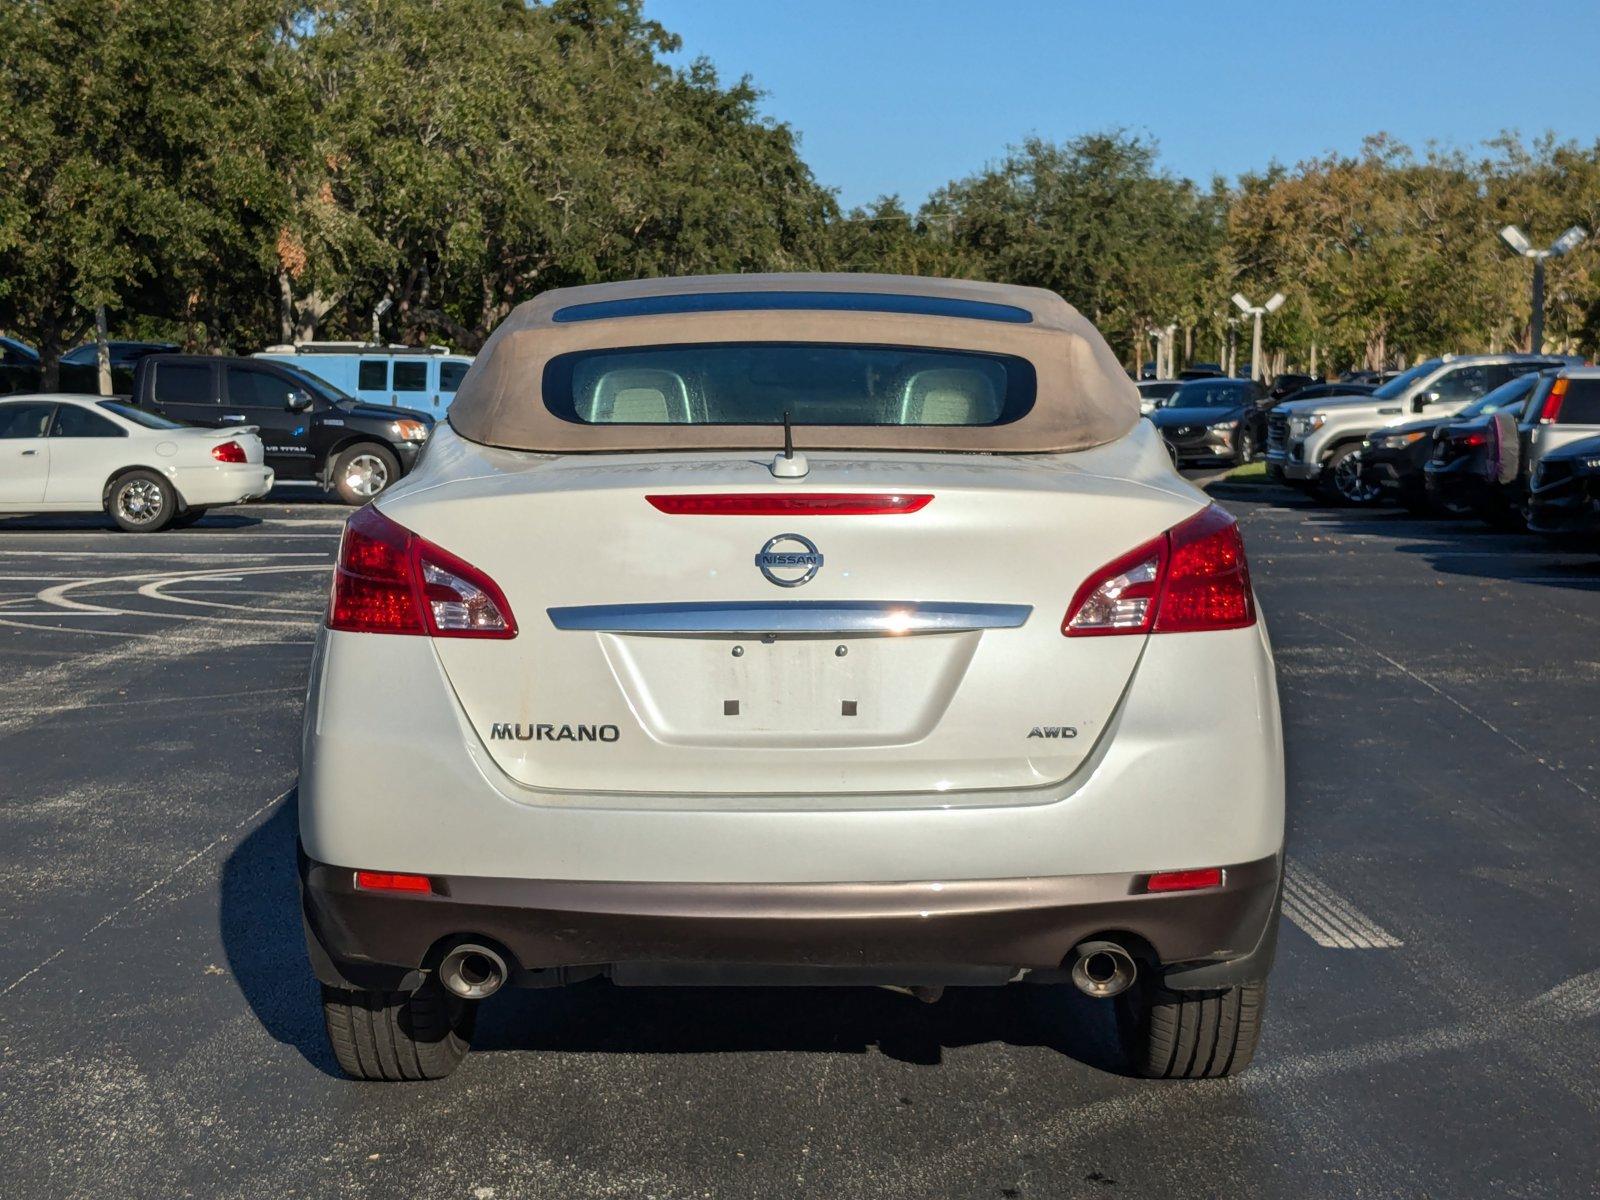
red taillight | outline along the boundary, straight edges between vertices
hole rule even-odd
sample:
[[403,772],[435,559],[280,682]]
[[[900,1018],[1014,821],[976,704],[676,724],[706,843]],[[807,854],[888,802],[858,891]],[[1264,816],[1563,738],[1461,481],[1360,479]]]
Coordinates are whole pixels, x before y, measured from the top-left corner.
[[1222,868],[1197,869],[1160,872],[1149,875],[1143,891],[1151,893],[1199,890],[1222,886],[1224,875]]
[[1255,609],[1243,542],[1235,519],[1214,504],[1168,532],[1171,548],[1166,577],[1159,603],[1154,632],[1187,632],[1241,628],[1255,624]]
[[358,870],[355,874],[355,884],[358,889],[373,891],[386,891],[410,893],[431,893],[433,889],[429,877],[422,875]]
[[924,508],[933,498],[931,494],[872,494],[842,493],[790,494],[726,493],[711,494],[647,495],[646,500],[660,512],[678,515],[768,516],[793,515],[876,515],[912,513]]
[[1538,420],[1540,424],[1549,424],[1558,421],[1568,386],[1568,381],[1564,376],[1554,380],[1543,402]]
[[213,446],[211,452],[213,458],[222,463],[247,463],[247,456],[245,450],[238,442],[230,440]]
[[358,511],[347,521],[334,578],[327,623],[333,630],[442,637],[511,638],[517,633],[512,611],[497,585],[483,573],[460,558],[409,531],[369,506]]
[[1068,636],[1189,632],[1243,628],[1255,623],[1255,610],[1243,544],[1236,521],[1214,504],[1146,544],[1108,564],[1080,586],[1069,608],[1061,630]]
[[1449,438],[1451,445],[1459,449],[1463,449],[1484,446],[1488,444],[1488,436],[1486,431],[1478,430],[1472,430],[1452,434]]

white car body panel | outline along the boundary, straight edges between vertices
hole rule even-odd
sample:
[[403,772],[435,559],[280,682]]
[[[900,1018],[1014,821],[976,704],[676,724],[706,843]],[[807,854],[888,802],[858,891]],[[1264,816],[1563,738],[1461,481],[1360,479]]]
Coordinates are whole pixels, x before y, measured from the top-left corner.
[[[51,437],[0,440],[0,464],[23,464],[17,472],[0,471],[0,513],[103,512],[105,489],[112,478],[130,468],[144,468],[167,476],[184,506],[193,507],[230,504],[265,494],[272,486],[274,473],[263,465],[263,445],[251,427],[151,429],[98,405],[98,398],[75,395],[11,397],[11,402],[50,403],[85,408],[124,431],[121,437]],[[244,463],[223,463],[212,457],[212,448],[222,441],[236,441],[246,453]]]
[[[1205,497],[1175,475],[1153,427],[1146,422],[1115,445],[1061,456],[814,454],[804,489],[932,491],[936,500],[916,515],[799,518],[670,516],[653,511],[644,494],[798,488],[748,453],[550,457],[483,449],[441,426],[417,471],[378,501],[384,514],[488,572],[505,591],[520,630],[509,642],[322,631],[308,701],[300,796],[303,846],[310,859],[404,871],[536,879],[738,882],[961,880],[1144,870],[1261,859],[1282,848],[1283,765],[1272,657],[1264,626],[1199,634],[1066,638],[1059,627],[1077,587],[1095,570],[1204,508]],[[799,527],[823,549],[824,566],[802,591],[806,600],[962,601],[1032,605],[1024,626],[953,634],[807,639],[652,637],[554,629],[546,610],[555,605],[802,598],[765,582],[751,561],[767,537]],[[609,744],[491,739],[494,724],[615,724],[620,736]],[[854,658],[864,724],[837,719],[839,688],[812,682]],[[776,707],[763,728],[726,721],[721,704],[732,687]],[[1028,737],[1041,726],[1077,728],[1074,739]]]
[[15,506],[30,506],[42,503],[48,480],[50,460],[50,439],[41,437],[0,439],[0,510],[26,511]]

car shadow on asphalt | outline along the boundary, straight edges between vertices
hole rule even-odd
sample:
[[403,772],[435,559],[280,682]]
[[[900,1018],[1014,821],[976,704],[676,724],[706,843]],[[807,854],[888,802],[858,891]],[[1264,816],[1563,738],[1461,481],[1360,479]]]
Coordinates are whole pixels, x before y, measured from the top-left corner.
[[1590,539],[1554,537],[1496,527],[1470,516],[1423,515],[1388,507],[1331,507],[1282,487],[1231,488],[1224,483],[1206,489],[1213,498],[1265,500],[1280,508],[1318,514],[1316,532],[1336,536],[1341,534],[1392,539],[1394,552],[1425,558],[1435,571],[1445,575],[1523,583],[1580,591],[1600,591],[1600,542]]
[[296,871],[297,792],[293,792],[234,849],[225,862],[221,874],[219,924],[228,967],[253,1015],[276,1041],[294,1047],[310,1065],[329,1076],[341,1077],[322,1028],[318,987],[311,973],[304,942]]
[[[872,1049],[906,1064],[937,1065],[945,1049],[987,1043],[1048,1047],[1097,1070],[1130,1075],[1111,1003],[1088,999],[1066,985],[1016,985],[1000,988],[951,988],[933,1005],[881,988],[779,988],[617,987],[600,979],[556,989],[505,989],[480,1008],[473,1052],[532,1051],[638,1054],[672,1054],[771,1051],[865,1053]],[[297,794],[293,792],[229,854],[221,874],[220,929],[229,969],[253,1015],[276,1041],[292,1047],[312,1066],[329,1076],[340,1076],[324,1036],[315,985],[305,951],[296,876]]]
[[863,1054],[875,1049],[886,1057],[912,1065],[938,1066],[946,1049],[991,1043],[1047,1047],[1095,1069],[1118,1075],[1132,1074],[1109,1002],[1089,1000],[1067,985],[1016,985],[992,988],[950,988],[932,1005],[884,988],[620,987],[597,980],[556,989],[507,991],[487,1002],[480,1012],[474,1051],[541,1051],[634,1054],[678,1054],[788,1051]]
[[[64,514],[58,515],[0,518],[0,532],[12,531],[47,532],[98,532],[121,533],[120,527],[108,516],[89,514]],[[143,540],[164,535],[181,536],[193,530],[212,530],[261,526],[264,518],[235,513],[221,514],[209,513],[194,525],[171,527],[152,533],[135,534],[134,545],[148,544]]]

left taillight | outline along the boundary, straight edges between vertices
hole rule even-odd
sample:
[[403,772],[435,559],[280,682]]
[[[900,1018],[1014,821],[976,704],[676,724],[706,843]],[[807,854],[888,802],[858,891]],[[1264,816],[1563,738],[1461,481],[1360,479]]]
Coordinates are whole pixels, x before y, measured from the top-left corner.
[[1255,624],[1256,615],[1243,542],[1235,519],[1213,504],[1158,537],[1101,568],[1079,587],[1063,621],[1062,632],[1068,636],[1193,632],[1242,628]]
[[229,440],[218,444],[212,447],[211,452],[212,457],[221,463],[247,463],[247,457],[244,447],[236,441]]
[[332,630],[424,636],[504,639],[516,636],[515,618],[500,588],[484,573],[455,555],[417,535],[369,506],[349,518],[341,541],[326,625]]

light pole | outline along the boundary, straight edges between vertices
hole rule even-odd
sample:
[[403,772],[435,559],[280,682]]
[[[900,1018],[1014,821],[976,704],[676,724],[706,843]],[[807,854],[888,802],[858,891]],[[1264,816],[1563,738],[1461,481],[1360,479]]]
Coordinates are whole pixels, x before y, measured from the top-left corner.
[[1261,377],[1262,330],[1264,314],[1275,312],[1286,300],[1282,293],[1276,292],[1262,305],[1254,306],[1240,293],[1235,293],[1231,298],[1236,307],[1254,319],[1252,347],[1251,378],[1258,381]]
[[1536,354],[1541,352],[1543,339],[1545,259],[1562,255],[1579,245],[1587,236],[1587,231],[1579,226],[1570,227],[1548,249],[1536,249],[1522,231],[1516,225],[1507,225],[1500,230],[1500,237],[1512,250],[1521,256],[1533,260],[1534,266],[1531,301],[1530,334],[1530,351]]

